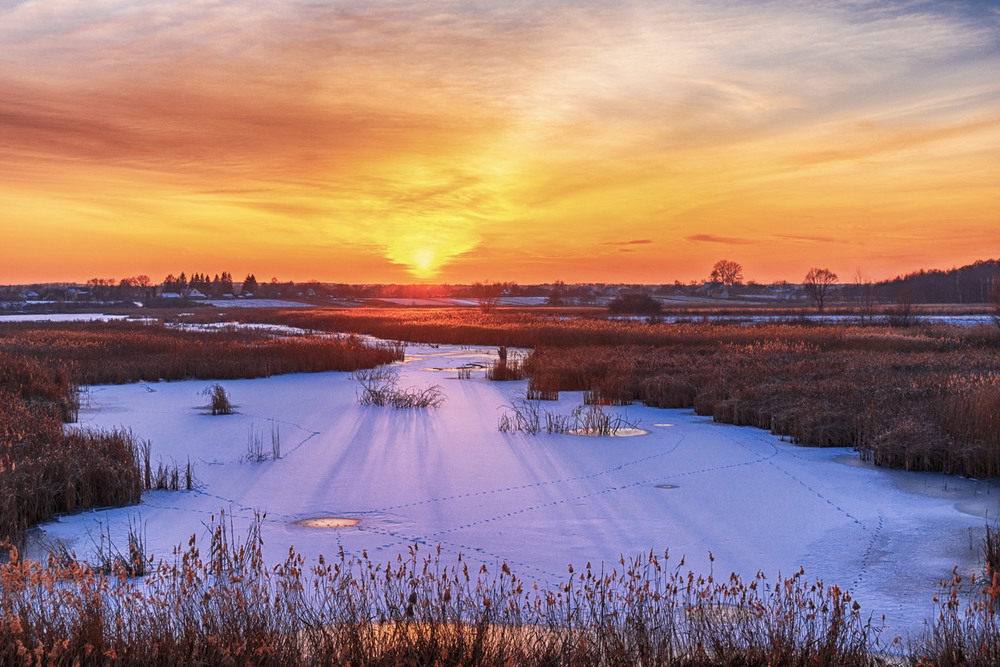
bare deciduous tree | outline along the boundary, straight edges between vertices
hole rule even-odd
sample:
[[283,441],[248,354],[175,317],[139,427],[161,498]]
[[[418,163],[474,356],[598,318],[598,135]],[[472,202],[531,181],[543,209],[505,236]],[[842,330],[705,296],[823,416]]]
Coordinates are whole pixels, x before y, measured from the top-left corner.
[[814,268],[809,270],[805,277],[804,284],[804,288],[809,298],[815,302],[819,312],[823,312],[825,303],[835,284],[838,278],[837,274],[825,268]]
[[1000,276],[994,277],[990,300],[994,306],[994,311],[992,315],[994,323],[1000,328]]
[[875,286],[871,280],[864,273],[860,267],[855,271],[855,279],[856,297],[859,303],[860,323],[863,326],[874,324],[877,307],[877,296]]
[[490,313],[499,305],[501,296],[503,292],[505,285],[499,282],[492,283],[486,282],[477,282],[472,285],[472,293],[480,309],[484,313]]
[[741,285],[743,277],[742,272],[742,267],[739,263],[724,259],[717,262],[714,266],[710,276],[710,281],[722,283],[727,286]]

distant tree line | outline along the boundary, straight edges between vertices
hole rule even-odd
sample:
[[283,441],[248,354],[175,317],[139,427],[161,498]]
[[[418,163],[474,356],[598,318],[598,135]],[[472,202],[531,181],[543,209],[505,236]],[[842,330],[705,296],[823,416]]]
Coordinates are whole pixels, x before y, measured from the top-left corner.
[[991,303],[993,291],[1000,282],[1000,259],[979,260],[972,264],[948,270],[922,270],[884,281],[874,282],[859,280],[842,286],[840,296],[849,299],[873,299],[885,303]]
[[[884,281],[875,282],[865,279],[860,269],[853,283],[841,283],[836,273],[826,268],[811,268],[801,283],[802,293],[822,312],[829,299],[842,299],[864,303],[873,310],[876,303],[904,304],[927,303],[996,303],[1000,292],[1000,259],[979,260],[969,265],[949,270],[922,270]],[[739,263],[727,260],[721,260],[714,265],[705,287],[715,285],[727,287],[731,295],[735,287],[740,295],[751,295],[761,287],[752,281],[743,286],[742,267]],[[675,290],[682,291],[681,283],[675,283]],[[693,283],[690,291],[698,292],[697,288]]]
[[112,278],[90,278],[85,285],[86,290],[82,292],[81,296],[85,296],[95,300],[108,301],[120,301],[138,299],[148,299],[154,294],[155,289],[148,275],[139,275],[116,280]]
[[[234,294],[234,285],[231,274],[224,270],[221,274],[216,273],[212,279],[208,274],[194,273],[189,279],[183,271],[178,277],[170,274],[163,280],[162,287],[164,292],[181,294],[195,290],[206,296],[220,297]],[[253,277],[248,275],[242,286]]]
[[940,270],[923,270],[877,284],[879,292],[884,297],[894,301],[908,299],[916,303],[982,303],[989,302],[995,285],[1000,284],[1000,259],[979,260],[972,264],[946,271]]
[[872,318],[887,304],[952,303],[997,303],[1000,299],[1000,259],[989,259],[951,270],[922,270],[877,283],[865,277],[860,269],[852,280],[844,281],[827,268],[812,268],[799,284],[782,281],[767,285],[744,279],[743,266],[727,259],[717,262],[706,280],[657,285],[589,283],[572,285],[558,280],[548,284],[522,285],[511,282],[482,282],[469,285],[433,284],[362,284],[279,281],[276,277],[261,282],[250,272],[242,281],[234,280],[230,272],[169,275],[157,286],[146,274],[122,278],[92,278],[84,284],[54,283],[0,287],[0,303],[17,302],[22,300],[126,302],[157,300],[161,293],[219,298],[252,296],[267,299],[316,298],[333,301],[372,298],[424,298],[453,297],[474,299],[483,311],[493,311],[505,297],[536,297],[553,306],[613,305],[613,313],[653,314],[652,300],[639,299],[637,295],[654,296],[661,299],[676,296],[718,297],[729,296],[807,299],[820,311],[830,303],[845,301],[860,304]]

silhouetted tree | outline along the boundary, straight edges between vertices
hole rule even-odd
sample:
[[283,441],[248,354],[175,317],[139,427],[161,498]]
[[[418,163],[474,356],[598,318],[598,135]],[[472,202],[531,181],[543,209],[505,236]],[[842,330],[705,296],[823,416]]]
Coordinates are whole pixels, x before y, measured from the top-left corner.
[[908,290],[914,302],[919,303],[983,303],[989,300],[992,286],[1000,277],[1000,260],[994,259],[976,261],[969,265],[945,271],[941,270],[922,270],[879,283],[876,287],[883,297],[895,300],[903,290]]
[[743,279],[742,270],[742,266],[736,262],[723,259],[718,261],[714,266],[710,276],[710,282],[721,282],[728,287],[741,284]]
[[[258,292],[258,284],[254,274],[248,274],[244,280],[241,291],[242,294],[252,294]],[[273,284],[277,283],[276,277],[272,281]]]
[[552,288],[549,293],[547,304],[554,306],[560,306],[564,304],[566,286],[564,281],[559,280],[554,283]]
[[197,290],[201,293],[206,295],[211,293],[211,281],[206,273],[194,273],[191,277],[189,283],[189,288],[192,290]]
[[818,311],[822,314],[825,302],[831,292],[838,278],[836,274],[825,268],[811,268],[805,277],[804,284],[805,291],[809,298],[816,303]]
[[98,300],[109,300],[112,296],[116,281],[112,278],[92,278],[87,281],[86,285],[90,290],[93,297]]
[[502,294],[505,287],[503,283],[476,282],[472,286],[472,294],[480,309],[484,313],[490,313],[499,305]]

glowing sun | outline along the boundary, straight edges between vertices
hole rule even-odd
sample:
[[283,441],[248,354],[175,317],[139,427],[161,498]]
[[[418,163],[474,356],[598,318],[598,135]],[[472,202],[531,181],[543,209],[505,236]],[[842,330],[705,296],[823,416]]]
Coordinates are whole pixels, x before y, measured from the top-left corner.
[[438,265],[436,251],[432,248],[426,247],[422,247],[414,250],[410,264],[413,268],[414,273],[421,277],[426,277],[433,274],[436,270]]

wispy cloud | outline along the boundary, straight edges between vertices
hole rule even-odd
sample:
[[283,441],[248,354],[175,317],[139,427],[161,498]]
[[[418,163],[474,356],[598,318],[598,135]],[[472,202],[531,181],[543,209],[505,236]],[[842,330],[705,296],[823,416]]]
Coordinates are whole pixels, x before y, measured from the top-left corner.
[[[523,244],[559,263],[607,245],[634,252],[634,271],[658,271],[670,239],[685,238],[697,246],[740,245],[760,253],[771,250],[751,240],[765,237],[820,246],[848,245],[837,224],[889,225],[915,219],[929,222],[949,207],[982,237],[1000,213],[991,179],[1000,145],[999,17],[978,3],[889,0],[732,2],[728,1],[503,3],[494,1],[421,3],[183,0],[51,0],[0,5],[0,196],[36,213],[3,224],[26,224],[39,215],[53,215],[53,227],[74,225],[64,211],[75,208],[115,226],[144,191],[158,198],[147,221],[168,236],[180,217],[214,221],[235,217],[262,236],[283,227],[286,238],[379,248],[381,263],[423,272],[459,267],[474,278],[490,272],[468,267],[497,242],[510,253]],[[625,218],[634,241],[622,241],[615,222]],[[877,262],[879,247],[849,249]],[[946,233],[929,224],[921,240]],[[817,233],[796,234],[805,218]],[[693,267],[709,260],[707,255],[690,258]]]
[[819,244],[836,243],[841,243],[846,242],[842,239],[838,239],[831,236],[817,236],[788,234],[777,234],[775,238],[784,240],[806,242]]
[[686,240],[699,243],[710,243],[728,245],[746,245],[756,243],[753,240],[741,238],[719,236],[708,234],[698,234],[687,236]]

